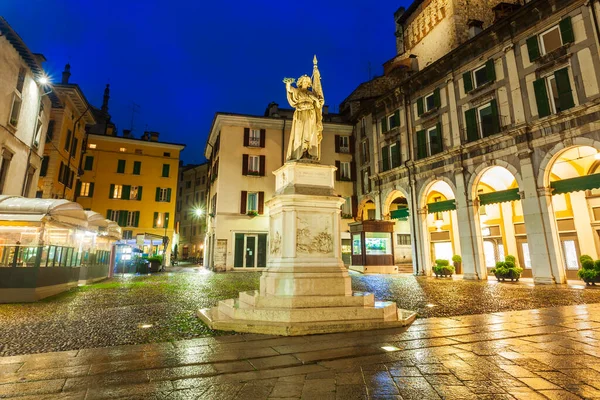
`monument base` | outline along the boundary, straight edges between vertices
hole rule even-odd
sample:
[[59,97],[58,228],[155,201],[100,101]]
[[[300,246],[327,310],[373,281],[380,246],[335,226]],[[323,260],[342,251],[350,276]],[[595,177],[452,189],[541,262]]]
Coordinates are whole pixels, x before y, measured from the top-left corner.
[[349,265],[349,269],[366,275],[373,274],[398,274],[398,266],[394,265],[370,265],[366,266],[356,265]]
[[292,336],[299,335],[379,329],[408,326],[415,318],[415,313],[397,308],[395,302],[377,302],[371,293],[352,292],[348,272],[341,259],[340,207],[345,201],[334,193],[334,175],[335,167],[309,163],[288,162],[276,171],[276,192],[274,197],[268,201],[270,225],[269,234],[269,265],[260,278],[260,290],[240,293],[239,298],[220,301],[217,307],[199,310],[197,315],[213,329]]

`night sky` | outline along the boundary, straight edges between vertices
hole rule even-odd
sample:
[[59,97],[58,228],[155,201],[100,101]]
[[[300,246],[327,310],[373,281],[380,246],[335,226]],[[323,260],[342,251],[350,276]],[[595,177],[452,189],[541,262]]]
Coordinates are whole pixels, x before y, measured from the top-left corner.
[[288,108],[282,78],[311,74],[313,53],[317,53],[326,102],[332,111],[337,111],[339,104],[358,84],[369,79],[369,62],[372,75],[382,75],[382,64],[395,55],[395,44],[393,14],[398,7],[409,5],[407,0],[329,0],[323,1],[205,0],[0,0],[0,13],[17,32],[32,51],[44,54],[48,60],[43,66],[55,82],[59,82],[65,62],[71,63],[71,83],[79,84],[90,103],[100,107],[105,83],[111,84],[110,112],[119,130],[131,128],[132,104],[140,105],[134,117],[134,133],[138,138],[145,129],[160,132],[160,140],[188,144],[182,156],[186,163],[202,162],[204,145],[215,112],[222,111],[262,115],[269,102],[274,101]]

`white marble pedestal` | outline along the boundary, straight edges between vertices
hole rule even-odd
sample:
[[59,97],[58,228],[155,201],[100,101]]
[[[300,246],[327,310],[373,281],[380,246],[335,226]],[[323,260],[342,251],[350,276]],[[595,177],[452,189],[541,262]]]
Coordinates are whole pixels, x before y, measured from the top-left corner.
[[213,329],[284,335],[297,335],[364,330],[404,326],[413,322],[415,313],[397,308],[394,302],[375,302],[373,294],[352,292],[350,278],[341,258],[340,221],[340,207],[345,201],[334,193],[334,166],[300,162],[288,162],[276,171],[276,194],[268,203],[270,223],[269,236],[269,259],[267,267],[260,279],[260,291],[240,292],[239,298],[221,301],[217,307],[198,310],[198,316]]

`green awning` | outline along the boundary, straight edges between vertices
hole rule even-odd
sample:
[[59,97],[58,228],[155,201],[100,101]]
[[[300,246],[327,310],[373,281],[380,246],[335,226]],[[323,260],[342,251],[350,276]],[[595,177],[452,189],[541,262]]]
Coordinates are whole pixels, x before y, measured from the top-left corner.
[[390,215],[391,219],[407,220],[409,215],[409,209],[405,207],[404,208],[400,208],[396,210],[391,211]]
[[428,213],[430,214],[440,212],[456,210],[456,206],[455,199],[451,199],[451,200],[442,201],[430,203],[427,204]]
[[519,190],[520,189],[516,188],[488,193],[483,193],[479,195],[479,199],[480,205],[485,205],[498,203],[509,202],[520,200]]
[[551,182],[550,185],[553,190],[552,194],[554,195],[572,192],[588,190],[600,188],[600,173],[590,175],[562,180]]

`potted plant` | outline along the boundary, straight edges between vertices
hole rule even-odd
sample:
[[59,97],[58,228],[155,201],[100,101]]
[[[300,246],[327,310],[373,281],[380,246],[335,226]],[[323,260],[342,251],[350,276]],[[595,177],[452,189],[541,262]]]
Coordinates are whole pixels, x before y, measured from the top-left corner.
[[462,259],[460,255],[454,255],[452,258],[453,263],[456,273],[458,274],[462,273]]
[[150,272],[158,272],[160,269],[162,265],[163,257],[159,255],[155,256],[149,257],[147,259],[150,264]]
[[[146,274],[149,272],[149,263],[147,259],[141,257],[137,257],[134,263],[135,273]],[[130,268],[129,272],[133,272]]]
[[498,281],[506,281],[508,278],[511,281],[518,281],[522,273],[523,269],[515,265],[516,261],[515,257],[511,255],[507,255],[504,261],[497,262],[495,267],[491,271],[496,277]]
[[450,266],[448,260],[441,259],[437,259],[436,261],[435,259],[435,264],[432,268],[433,271],[437,278],[438,277],[451,277],[454,272],[454,266]]
[[580,262],[583,268],[579,270],[578,273],[579,278],[583,280],[587,285],[595,285],[596,283],[600,283],[600,260],[595,261],[588,255],[581,255],[580,258]]
[[251,217],[255,217],[259,215],[257,211],[249,211],[248,210],[247,215]]

